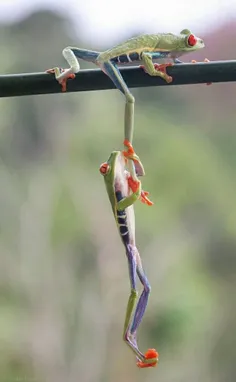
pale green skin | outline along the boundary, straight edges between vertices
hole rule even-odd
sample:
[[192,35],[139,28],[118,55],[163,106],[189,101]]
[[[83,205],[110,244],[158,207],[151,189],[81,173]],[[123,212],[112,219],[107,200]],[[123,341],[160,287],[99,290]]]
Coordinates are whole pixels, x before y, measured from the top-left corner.
[[[141,193],[141,182],[140,187],[135,193],[130,193],[127,178],[128,173],[125,169],[125,161],[122,152],[118,151],[113,151],[108,159],[106,163],[109,165],[109,172],[103,176],[107,192],[109,198],[113,213],[118,229],[120,225],[118,221],[117,210],[125,210],[128,230],[129,234],[129,244],[131,244],[134,249],[135,257],[137,264],[137,268],[140,273],[144,274],[141,260],[135,241],[135,217],[133,205],[139,198]],[[129,329],[131,322],[132,315],[138,295],[137,290],[132,288],[132,281],[131,284],[131,291],[127,306],[123,332],[123,338],[124,340],[134,353],[138,359],[146,363],[157,362],[157,359],[146,359],[142,352],[138,348],[136,340],[136,334],[134,338],[129,334]],[[117,203],[115,192],[116,192],[117,183],[119,184],[118,189],[122,191],[123,199]],[[120,237],[122,237],[119,230]]]
[[[112,48],[100,53],[98,57],[98,62],[105,62],[117,56],[125,54],[129,54],[133,52],[143,52],[145,57],[142,57],[145,66],[146,57],[148,56],[148,52],[164,52],[166,51],[174,53],[170,57],[174,61],[176,57],[179,57],[186,53],[195,51],[201,49],[205,47],[203,40],[199,38],[197,44],[193,46],[189,46],[187,43],[187,39],[192,32],[188,29],[184,29],[177,35],[170,33],[146,34],[128,39],[128,40]],[[150,75],[161,76],[165,79],[165,76],[163,77],[163,72],[159,73],[155,70],[154,66],[148,64],[146,68]]]
[[[63,72],[58,68],[54,68],[55,76],[59,83],[67,78],[72,73],[76,73],[81,69],[78,60],[79,57],[84,60],[92,62],[99,67],[105,72],[104,66],[110,69],[110,74],[106,73],[111,79],[119,84],[119,88],[125,96],[126,100],[124,124],[124,135],[125,139],[132,143],[134,126],[134,107],[135,99],[124,81],[122,76],[117,66],[121,66],[122,64],[113,65],[112,61],[115,57],[126,54],[128,55],[134,52],[141,53],[141,62],[144,66],[146,72],[151,76],[158,76],[169,82],[171,77],[168,74],[156,69],[153,63],[153,59],[152,54],[156,52],[170,52],[170,56],[166,59],[170,62],[181,63],[177,58],[184,54],[204,48],[204,43],[202,39],[197,38],[197,44],[193,46],[189,46],[187,42],[189,35],[193,33],[189,29],[184,29],[178,34],[168,33],[146,34],[132,38],[114,47],[103,52],[95,52],[74,47],[68,47],[63,50],[63,55],[71,67]],[[97,53],[96,59],[91,59],[91,54]],[[139,173],[140,176],[144,174]]]

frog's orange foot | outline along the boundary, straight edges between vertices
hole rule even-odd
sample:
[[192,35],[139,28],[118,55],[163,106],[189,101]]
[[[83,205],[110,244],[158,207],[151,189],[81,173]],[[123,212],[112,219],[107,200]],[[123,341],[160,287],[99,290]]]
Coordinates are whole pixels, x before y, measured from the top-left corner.
[[155,63],[154,65],[155,69],[162,72],[166,74],[166,68],[174,65],[172,64],[174,63],[159,64]]
[[173,66],[173,63],[159,64],[155,63],[154,65],[155,69],[156,70],[161,72],[165,74],[165,78],[166,82],[170,83],[171,81],[172,83],[173,78],[167,74],[166,69],[168,67]]
[[124,151],[124,154],[126,157],[131,156],[135,153],[134,149],[131,143],[126,139],[125,139],[123,143],[125,147],[126,146],[127,147],[127,151]]
[[138,179],[137,181],[132,178],[132,176],[129,176],[128,179],[128,184],[133,193],[137,192],[140,186],[140,182]]
[[122,152],[124,153],[123,154],[126,159],[131,159],[135,162],[139,162],[139,159],[132,145],[129,141],[125,139],[123,143],[127,148],[127,150]]
[[[173,63],[159,64],[155,63],[154,66],[155,70],[158,71],[159,71],[165,74],[164,78],[168,83],[172,82],[173,78],[167,74],[166,69],[168,67],[173,66]],[[145,73],[147,73],[147,71],[144,65],[141,65],[140,68],[144,70]]]
[[[66,92],[67,88],[67,80],[69,79],[73,79],[75,78],[75,74],[73,73],[69,73],[64,75],[63,76],[61,79],[57,79],[57,80],[61,86],[62,88],[62,92]],[[45,71],[48,73],[56,74],[54,73],[56,73],[56,69],[49,69]],[[65,69],[62,68],[58,68],[60,72],[61,73],[65,72]]]
[[[210,60],[206,58],[204,60],[205,64],[206,63],[210,62]],[[191,60],[191,63],[197,63],[197,61],[195,60]],[[205,84],[208,85],[208,86],[213,84],[211,83],[213,82],[210,82]]]
[[73,79],[75,78],[75,74],[69,74],[69,75],[64,78],[63,77],[60,81],[59,79],[58,81],[62,88],[62,92],[66,92],[67,88],[67,80],[69,79]]
[[141,191],[141,195],[140,198],[142,203],[143,201],[143,203],[148,205],[151,206],[154,204],[147,196],[149,195],[149,192],[145,191]]
[[148,350],[145,354],[145,358],[146,360],[150,360],[150,362],[145,362],[141,361],[137,362],[137,366],[140,368],[155,367],[157,364],[159,355],[157,351],[154,349],[148,349]]

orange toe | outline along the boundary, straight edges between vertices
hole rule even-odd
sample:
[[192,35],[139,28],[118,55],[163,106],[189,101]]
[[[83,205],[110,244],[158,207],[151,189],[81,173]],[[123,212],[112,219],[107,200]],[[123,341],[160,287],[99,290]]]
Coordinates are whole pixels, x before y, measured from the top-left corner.
[[67,76],[58,82],[61,84],[62,88],[62,92],[66,92],[67,88],[67,80],[70,79],[75,79],[75,77],[76,77],[74,73],[71,73],[67,75]]
[[150,359],[157,358],[157,360],[159,355],[158,352],[155,350],[157,349],[148,349],[146,353],[145,352],[145,357],[146,359]]
[[66,92],[66,88],[67,82],[66,84],[66,79],[64,79],[61,81],[60,82],[62,88],[62,92]]
[[146,196],[150,194],[148,193],[150,192],[144,191],[141,192],[141,197],[140,197],[142,202],[150,206],[152,206],[154,203]]
[[159,64],[155,63],[154,65],[155,69],[160,71],[164,73],[166,73],[166,68],[174,65],[172,64],[174,63]]
[[126,139],[125,139],[123,143],[125,147],[126,146],[128,149],[128,150],[123,152],[124,155],[128,157],[129,156],[133,155],[135,152],[131,143]]

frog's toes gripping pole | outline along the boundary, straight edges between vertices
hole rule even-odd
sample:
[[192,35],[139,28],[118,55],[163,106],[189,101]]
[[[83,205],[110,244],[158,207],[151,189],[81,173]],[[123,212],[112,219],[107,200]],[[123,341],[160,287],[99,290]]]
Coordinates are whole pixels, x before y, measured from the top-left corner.
[[70,66],[70,68],[66,69],[55,67],[51,69],[46,70],[47,73],[54,73],[56,79],[62,87],[62,91],[65,92],[67,87],[67,80],[70,79],[74,79],[75,77],[75,73],[78,73],[80,69],[80,65],[77,59],[72,50],[69,47],[64,49],[62,53],[64,57]]
[[[206,58],[204,60],[205,64],[206,63],[210,62],[210,60]],[[213,82],[209,82],[205,84],[208,85],[208,86],[213,84],[211,83]],[[195,64],[196,63],[198,62],[195,60],[190,61]]]
[[162,78],[168,83],[172,82],[173,80],[172,76],[169,76],[166,71],[166,68],[174,65],[172,64],[174,63],[160,64],[156,64],[158,63],[153,64],[153,62],[150,68],[146,65],[141,65],[140,68],[142,69],[148,74],[152,76],[158,76]]
[[65,69],[57,67],[54,68],[46,70],[47,73],[55,74],[55,77],[61,86],[62,88],[62,92],[66,92],[67,88],[67,80],[70,79],[75,79],[75,74],[71,72],[70,71],[69,69]]
[[[123,334],[123,338],[128,345],[134,353],[138,359],[137,366],[141,368],[147,367],[156,366],[158,361],[158,352],[154,349],[149,349],[145,354],[141,353],[137,345],[137,331],[140,324],[144,315],[147,305],[149,296],[151,289],[150,285],[142,267],[141,260],[137,248],[131,244],[127,244],[126,248],[126,252],[129,266],[129,275],[130,279],[131,291],[127,307]],[[138,294],[136,284],[136,276],[137,274],[143,286],[143,291],[138,301],[136,308],[134,312],[133,319],[131,320],[135,304]]]
[[[168,83],[172,82],[173,78],[167,74],[166,69],[167,68],[171,66],[173,66],[173,62],[169,62],[164,64],[161,64],[153,63],[153,60],[158,59],[167,58],[167,53],[165,52],[143,52],[141,57],[142,59],[143,65],[140,66],[145,72],[151,76],[156,76],[160,77]],[[175,59],[174,62],[177,63],[180,61]]]

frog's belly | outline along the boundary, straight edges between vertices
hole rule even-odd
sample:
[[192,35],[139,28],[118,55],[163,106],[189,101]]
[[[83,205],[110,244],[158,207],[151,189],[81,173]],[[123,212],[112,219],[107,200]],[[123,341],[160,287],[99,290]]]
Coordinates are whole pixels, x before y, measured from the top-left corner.
[[[117,215],[117,221],[119,230],[122,240],[124,244],[130,244],[135,245],[135,219],[133,206],[132,205],[121,211],[116,211]],[[114,184],[116,200],[118,202],[124,198],[130,195],[130,190],[128,184],[127,177],[128,173],[125,169],[125,161],[124,157],[121,153],[117,161],[116,165],[116,169],[115,182]]]

